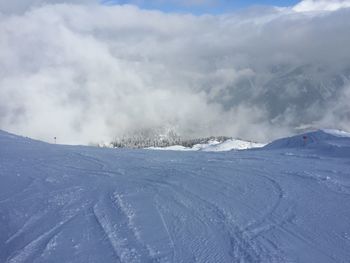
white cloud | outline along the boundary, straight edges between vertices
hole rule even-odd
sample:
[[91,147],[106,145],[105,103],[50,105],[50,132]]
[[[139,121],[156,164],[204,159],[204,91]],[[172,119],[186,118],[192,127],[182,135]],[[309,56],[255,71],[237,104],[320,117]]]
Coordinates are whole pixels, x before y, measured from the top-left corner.
[[264,10],[260,16],[256,11],[221,16],[198,16],[169,14],[153,11],[144,11],[132,6],[89,6],[64,4],[37,7],[21,15],[0,15],[0,128],[14,132],[50,141],[56,135],[60,142],[74,143],[107,140],[142,129],[148,129],[165,125],[176,127],[180,134],[189,136],[228,135],[259,140],[271,139],[290,131],[294,126],[310,122],[350,129],[349,105],[346,100],[337,100],[350,89],[342,81],[350,76],[350,36],[349,32],[350,12],[345,10],[343,14],[330,13],[322,16],[308,16],[286,10]]
[[303,1],[296,5],[293,9],[298,12],[323,11],[334,11],[343,8],[349,8],[350,6],[350,0],[303,0]]
[[194,7],[203,6],[210,6],[214,5],[219,4],[223,1],[221,0],[127,0],[129,1],[121,0],[105,0],[101,1],[104,3],[121,4],[130,3],[128,4],[143,5],[152,5],[156,6],[167,5],[167,6],[172,5],[187,7],[191,7],[196,6]]

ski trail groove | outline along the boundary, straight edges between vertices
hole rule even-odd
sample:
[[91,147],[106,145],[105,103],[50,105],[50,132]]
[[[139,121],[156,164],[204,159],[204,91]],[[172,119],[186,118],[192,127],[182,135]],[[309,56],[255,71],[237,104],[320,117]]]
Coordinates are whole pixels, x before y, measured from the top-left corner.
[[[172,192],[172,196],[173,200],[181,204],[186,208],[189,213],[205,226],[203,231],[208,233],[217,231],[214,229],[222,229],[229,235],[230,245],[232,248],[231,254],[233,262],[261,262],[261,258],[269,258],[271,262],[278,262],[271,254],[255,242],[252,237],[250,237],[248,232],[241,229],[235,223],[232,215],[226,211],[222,210],[220,207],[185,189],[174,185],[170,186],[167,186],[167,192],[168,194]],[[210,235],[208,234],[208,238],[210,239]]]
[[116,202],[110,197],[104,197],[93,206],[93,212],[98,224],[101,228],[108,239],[115,254],[120,262],[125,263],[152,262],[152,260],[146,248],[140,242],[135,231],[130,224],[130,219],[118,202]]
[[40,236],[33,240],[20,250],[18,251],[5,262],[10,263],[18,263],[33,262],[36,257],[39,256],[40,251],[44,250],[47,244],[51,239],[51,238],[59,232],[61,228],[62,228],[77,216],[75,215],[66,220],[59,223],[54,227],[48,231],[40,235]]

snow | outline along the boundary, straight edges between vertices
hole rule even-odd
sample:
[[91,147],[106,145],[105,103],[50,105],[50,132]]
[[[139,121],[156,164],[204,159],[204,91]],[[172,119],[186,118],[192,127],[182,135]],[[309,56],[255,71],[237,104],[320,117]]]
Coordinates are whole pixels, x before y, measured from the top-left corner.
[[341,157],[350,157],[350,138],[349,134],[343,131],[335,130],[322,130],[314,131],[306,134],[298,135],[291,137],[287,138],[283,138],[275,141],[265,146],[265,149],[271,149],[269,150],[278,149],[293,148],[312,149],[317,150],[318,154],[319,153]]
[[[276,141],[263,148],[241,151],[220,152],[192,151],[159,151],[116,149],[78,146],[53,145],[13,135],[0,131],[0,262],[78,262],[279,262],[348,262],[350,255],[350,139],[342,133],[321,130]],[[309,140],[304,143],[304,135]]]
[[255,148],[259,148],[265,146],[265,144],[258,143],[246,141],[235,139],[231,139],[217,144],[210,145],[207,147],[203,147],[202,149],[203,151],[214,152],[228,151],[235,150],[242,150]]
[[265,146],[265,144],[252,142],[236,139],[228,139],[227,141],[221,142],[214,140],[209,141],[208,143],[198,144],[194,145],[192,148],[186,147],[180,145],[176,145],[167,147],[152,147],[146,149],[157,150],[180,151],[194,151],[217,152],[222,152],[234,150],[242,150],[255,148],[259,148]]
[[162,147],[150,147],[145,149],[154,150],[159,150],[176,151],[193,151],[193,149],[191,148],[185,147],[181,145],[172,145],[174,146]]

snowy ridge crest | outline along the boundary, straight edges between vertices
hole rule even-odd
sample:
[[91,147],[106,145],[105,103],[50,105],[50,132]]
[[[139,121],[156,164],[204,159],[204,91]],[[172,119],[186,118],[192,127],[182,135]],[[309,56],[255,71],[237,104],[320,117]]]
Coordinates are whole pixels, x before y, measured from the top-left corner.
[[274,149],[297,148],[302,148],[317,149],[321,151],[333,152],[342,152],[342,155],[350,156],[350,133],[343,131],[339,130],[327,129],[322,129],[310,132],[290,137],[279,139],[271,143],[264,147],[264,149]]

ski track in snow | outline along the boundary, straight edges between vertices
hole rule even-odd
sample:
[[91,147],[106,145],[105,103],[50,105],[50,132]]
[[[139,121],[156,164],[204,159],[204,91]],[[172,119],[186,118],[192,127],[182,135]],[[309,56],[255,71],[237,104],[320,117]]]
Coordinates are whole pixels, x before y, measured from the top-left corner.
[[12,263],[33,262],[246,262],[345,262],[350,258],[350,167],[349,156],[333,157],[314,150],[302,149],[259,150],[222,153],[149,151],[143,150],[122,150],[52,145],[32,141],[14,136],[4,136],[0,134],[0,193],[0,262]]
[[[132,263],[141,262],[149,262],[149,256],[144,248],[139,244],[137,239],[135,235],[134,229],[130,227],[130,215],[126,214],[122,207],[120,205],[119,201],[110,199],[108,200],[101,200],[94,206],[93,210],[96,217],[97,221],[104,233],[107,237],[116,255],[120,262],[124,263],[128,262]],[[118,218],[118,222],[115,222],[115,218]]]
[[40,236],[33,240],[28,244],[20,250],[15,252],[15,255],[10,257],[7,261],[9,263],[15,263],[30,262],[34,260],[38,255],[39,254],[40,255],[42,251],[49,242],[56,234],[65,224],[69,222],[72,218],[70,218],[65,221],[61,222],[60,222],[51,229],[48,231],[40,235]]

